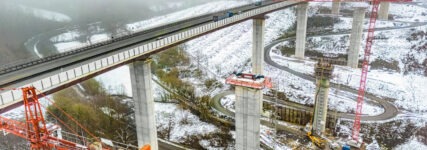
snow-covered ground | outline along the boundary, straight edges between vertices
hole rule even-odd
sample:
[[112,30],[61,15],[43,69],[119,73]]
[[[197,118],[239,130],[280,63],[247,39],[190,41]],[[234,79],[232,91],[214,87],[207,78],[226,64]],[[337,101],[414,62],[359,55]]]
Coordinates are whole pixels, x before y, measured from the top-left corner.
[[70,22],[71,20],[72,19],[68,16],[64,14],[57,12],[55,12],[43,9],[31,7],[23,5],[18,5],[18,9],[19,8],[25,13],[33,15],[36,17],[43,19],[59,22]]
[[76,41],[72,41],[74,42],[66,42],[58,43],[54,44],[54,45],[58,51],[59,52],[61,53],[76,49],[79,48],[87,46],[85,45],[87,44]]
[[92,35],[90,38],[90,42],[92,43],[96,43],[100,41],[103,41],[109,38],[110,37],[106,34],[94,34],[96,35]]
[[[194,115],[188,110],[184,110],[176,105],[178,104],[164,103],[155,103],[156,122],[158,130],[165,130],[171,127],[171,134],[169,140],[173,142],[184,142],[185,137],[189,137],[192,135],[204,135],[215,132],[218,128],[211,124],[204,122],[200,121],[199,117]],[[186,120],[187,123],[183,123],[183,120]]]
[[220,100],[221,105],[225,108],[233,112],[235,112],[235,95],[228,95],[224,97]]
[[427,145],[424,144],[420,142],[415,139],[411,139],[411,140],[395,148],[395,150],[425,150],[427,149]]
[[[397,99],[396,104],[401,107],[408,110],[427,110],[427,101],[423,100],[427,93],[426,91],[427,79],[424,75],[415,74],[411,73],[407,75],[403,74],[403,72],[398,72],[390,70],[371,70],[368,74],[368,80],[367,89],[369,92],[379,94],[380,96],[391,97]],[[401,61],[409,54],[413,54],[416,60],[421,63],[427,58],[426,54],[419,53],[411,50],[412,46],[422,42],[424,39],[409,42],[406,39],[411,31],[411,29],[398,29],[400,30],[381,31],[377,31],[377,35],[381,35],[385,37],[385,40],[377,40],[375,41],[372,49],[371,62],[377,60],[384,60],[388,62],[397,61],[400,70],[404,70],[405,64]],[[309,39],[309,45],[317,45],[310,48],[312,49],[321,52],[333,54],[345,54],[348,47],[348,43],[342,43],[343,39],[348,39],[348,35],[337,35],[339,36],[318,37]],[[351,69],[347,67],[337,66],[336,65],[334,73],[335,78],[331,81],[333,82],[348,85],[356,89],[359,87],[360,75],[360,69]],[[294,62],[292,58],[286,58],[271,52],[272,59],[279,64],[287,66],[292,69],[307,74],[313,74],[314,62],[306,62],[302,63],[298,62]],[[427,26],[422,26],[416,29],[427,32]],[[363,54],[363,47],[359,53]],[[359,58],[362,59],[362,54]]]
[[[278,84],[276,88],[281,91],[285,92],[290,100],[298,103],[305,104],[314,104],[315,89],[316,87],[314,83],[310,81],[305,80],[298,77],[285,71],[281,70],[271,66],[267,66],[268,74],[275,75],[271,77],[275,83]],[[342,91],[336,91],[338,87],[334,87],[330,89],[329,97],[329,101],[328,108],[336,110],[342,112],[351,112],[355,110],[356,100],[356,95],[348,92]],[[378,106],[365,103],[364,102],[363,107],[362,114],[373,115],[377,115],[383,113],[384,109]],[[309,64],[305,64],[295,68],[301,69],[308,68]],[[290,68],[293,65],[289,65]],[[313,68],[309,69],[313,71]]]
[[427,10],[419,6],[418,6],[411,4],[399,4],[391,3],[389,13],[392,15],[394,15],[394,20],[402,21],[421,22],[427,22]]
[[58,35],[50,38],[50,41],[55,42],[65,42],[74,40],[80,36],[81,36],[81,33],[76,30],[71,30],[73,31],[69,31]]
[[[145,20],[127,24],[125,28],[129,31],[134,32],[145,30],[159,26],[165,24],[182,20],[189,18],[223,10],[230,8],[241,6],[250,3],[247,1],[224,0],[222,1],[216,1],[210,2],[200,5],[165,15],[155,17]],[[71,32],[67,32],[51,38],[51,41],[60,42],[55,44],[56,47],[59,52],[63,52],[68,51],[95,43],[105,41],[111,39],[106,35],[110,33],[104,33],[100,35],[95,35],[90,37],[90,41],[83,42],[77,43],[71,42],[67,42],[63,43],[63,41],[67,41],[72,40],[76,38],[82,34]],[[178,7],[181,3],[173,3],[169,4],[168,2],[168,7]],[[163,9],[159,6],[149,8],[151,9],[159,10]],[[127,32],[122,34],[128,34]]]
[[[351,18],[347,17],[347,18],[342,17],[338,19],[340,19],[340,22],[336,24],[334,24],[333,31],[347,30],[351,29],[352,22],[353,18]],[[395,22],[378,20],[376,23],[375,27],[377,28],[381,28],[398,27],[402,27],[410,25],[410,23],[404,22]],[[369,20],[370,19],[365,19],[363,28],[366,29],[368,28]]]
[[243,5],[249,3],[246,1],[222,0],[224,1],[215,1],[207,3],[197,6],[186,9],[176,12],[162,16],[156,17],[146,20],[138,22],[132,23],[126,25],[127,30],[132,31],[140,31],[149,29],[158,26],[169,23],[174,22],[201,15],[219,11]]
[[[247,21],[234,25],[187,42],[185,51],[190,54],[202,54],[203,61],[200,63],[210,69],[211,68],[218,76],[223,77],[228,76],[233,71],[243,69],[246,62],[250,59],[252,46],[252,21]],[[291,9],[286,9],[269,14],[270,18],[266,22],[266,26],[265,43],[269,43],[276,38],[286,29],[292,25],[293,21],[285,21],[288,20],[295,20],[295,15]]]
[[261,125],[260,132],[260,141],[264,143],[270,147],[271,148],[277,150],[291,150],[292,148],[285,145],[276,140],[273,135],[274,130],[265,126]]

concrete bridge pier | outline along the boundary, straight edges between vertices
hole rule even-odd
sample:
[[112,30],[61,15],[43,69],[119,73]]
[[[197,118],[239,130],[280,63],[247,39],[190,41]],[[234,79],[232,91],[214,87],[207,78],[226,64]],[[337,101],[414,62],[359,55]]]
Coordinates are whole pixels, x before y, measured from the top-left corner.
[[132,92],[133,98],[135,105],[135,117],[137,134],[138,142],[138,147],[141,147],[147,144],[149,144],[152,150],[158,150],[157,135],[154,108],[153,89],[152,85],[151,68],[150,66],[151,62],[150,60],[137,60],[130,65],[130,72],[132,87]]
[[378,15],[378,19],[383,20],[388,20],[389,9],[390,3],[391,2],[382,2],[381,1],[379,10]]
[[354,9],[352,28],[350,38],[350,42],[348,54],[347,66],[349,66],[353,68],[357,68],[358,67],[359,53],[362,46],[361,43],[363,32],[363,24],[365,16],[365,12],[366,8],[364,7],[358,7]]
[[314,111],[312,130],[314,135],[316,135],[321,136],[325,131],[326,124],[327,120],[328,104],[329,86],[329,81],[332,75],[332,72],[334,68],[330,63],[326,62],[319,61],[315,66],[316,84],[315,102]]
[[[236,109],[235,113],[236,129],[236,149],[241,150],[245,150],[260,149],[260,119],[262,108],[262,95],[261,90],[247,87],[241,86],[236,85],[235,89],[236,99]],[[253,41],[252,56],[251,60],[252,64],[252,74],[263,74],[264,64],[264,40],[265,22],[266,16],[262,15],[263,16],[257,16],[253,18]]]
[[332,7],[331,14],[335,15],[339,15],[340,11],[340,4],[341,4],[340,0],[334,0],[332,4]]
[[307,17],[308,3],[306,3],[298,5],[297,10],[297,25],[296,38],[295,57],[297,58],[304,59],[305,51],[306,36],[307,24]]
[[235,106],[236,136],[236,150],[256,150],[260,149],[260,119],[261,113],[260,113],[262,94],[261,90],[257,89],[250,88],[242,86],[235,86],[236,101]]
[[[260,16],[257,16],[253,18],[253,41],[251,63],[252,61],[252,73],[255,74],[263,74],[264,64],[264,49],[265,29],[265,21],[268,17],[264,15]],[[258,105],[260,106],[260,111],[262,114],[262,105]]]
[[265,23],[265,19],[267,19],[267,16],[261,15],[263,16],[258,16],[253,18],[253,34],[252,39],[253,37],[252,56],[251,60],[252,64],[252,73],[255,74],[263,74],[264,64],[264,45]]

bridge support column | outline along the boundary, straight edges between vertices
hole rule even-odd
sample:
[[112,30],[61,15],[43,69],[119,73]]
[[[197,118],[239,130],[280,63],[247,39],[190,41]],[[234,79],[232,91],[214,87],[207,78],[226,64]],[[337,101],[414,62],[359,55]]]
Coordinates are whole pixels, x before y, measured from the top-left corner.
[[235,86],[236,102],[236,111],[235,115],[236,127],[236,150],[256,150],[260,149],[260,118],[261,114],[259,109],[261,104],[262,95],[261,90],[249,88],[241,86]]
[[152,150],[158,150],[157,137],[156,124],[154,116],[154,108],[153,91],[151,73],[150,60],[137,60],[130,65],[130,72],[132,87],[132,92],[133,98],[135,105],[135,117],[137,134],[138,142],[138,146],[141,147],[147,144],[150,144]]
[[349,47],[348,56],[347,65],[353,68],[357,68],[358,67],[359,53],[360,50],[362,46],[361,46],[363,31],[363,24],[365,16],[365,7],[356,7],[354,11],[353,18],[352,29],[350,37],[350,43]]
[[252,58],[251,60],[252,64],[252,73],[255,74],[263,74],[264,64],[264,37],[265,31],[264,33],[265,27],[265,22],[266,16],[258,16],[253,19],[253,35]]
[[383,20],[388,20],[389,9],[390,3],[391,2],[382,2],[381,1],[379,10],[378,15],[378,19]]
[[[264,64],[264,49],[265,29],[265,19],[267,19],[267,16],[263,15],[262,16],[258,16],[253,19],[253,39],[252,56],[251,60],[252,64],[252,73],[255,74],[263,74]],[[262,105],[260,105],[260,111],[262,114]]]
[[298,5],[297,12],[297,25],[296,38],[296,42],[295,57],[298,58],[303,59],[305,54],[306,33],[307,27],[307,13],[308,3],[306,3]]
[[332,7],[331,14],[335,15],[339,15],[340,11],[340,2],[341,4],[340,0],[334,0],[332,4]]
[[330,64],[319,61],[319,63],[315,65],[316,85],[315,101],[313,121],[312,129],[312,133],[316,135],[321,136],[325,131],[327,115],[328,105],[329,83],[330,78],[332,74],[333,68],[334,67]]

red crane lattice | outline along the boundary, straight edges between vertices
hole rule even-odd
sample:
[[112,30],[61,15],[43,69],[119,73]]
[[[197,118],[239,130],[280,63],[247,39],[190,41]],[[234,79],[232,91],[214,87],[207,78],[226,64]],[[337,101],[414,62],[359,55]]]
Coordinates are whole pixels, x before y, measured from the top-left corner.
[[0,130],[7,132],[26,139],[30,142],[30,150],[42,150],[55,149],[59,150],[80,149],[86,149],[88,148],[76,146],[77,144],[69,141],[52,136],[51,133],[54,129],[49,130],[46,125],[46,124],[41,108],[36,91],[34,87],[25,87],[21,89],[23,94],[23,100],[25,109],[25,113],[26,121],[25,123],[10,119],[6,118],[0,116]]

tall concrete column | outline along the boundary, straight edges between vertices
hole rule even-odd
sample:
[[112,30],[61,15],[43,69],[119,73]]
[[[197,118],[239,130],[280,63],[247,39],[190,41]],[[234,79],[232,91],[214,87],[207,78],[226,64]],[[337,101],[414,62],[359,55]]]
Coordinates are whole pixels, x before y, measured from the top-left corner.
[[332,74],[333,68],[331,64],[319,61],[319,63],[315,65],[316,85],[315,102],[314,115],[312,129],[312,133],[315,135],[321,136],[325,131],[327,114],[328,106],[329,83]]
[[298,58],[303,59],[305,54],[306,33],[307,27],[307,13],[308,3],[306,3],[298,5],[297,10],[297,25],[296,38],[296,42],[295,57]]
[[340,2],[341,4],[340,0],[334,0],[332,4],[332,7],[331,14],[338,15],[339,15],[340,11]]
[[365,16],[365,7],[356,7],[354,11],[353,18],[352,29],[350,37],[350,43],[349,47],[347,65],[353,68],[357,68],[358,66],[358,64],[359,52],[362,46],[361,43],[363,32],[363,24]]
[[137,134],[138,142],[138,146],[141,147],[147,144],[150,144],[152,150],[157,150],[158,148],[157,139],[157,135],[154,108],[153,91],[151,73],[150,60],[146,60],[142,61],[141,60],[137,60],[130,65],[130,72],[132,87],[132,92],[133,98],[135,105],[135,117]]
[[262,96],[261,90],[240,86],[235,86],[236,101],[235,106],[236,114],[235,112],[236,130],[236,150],[256,150],[260,149],[260,118],[261,114],[260,111],[255,111],[260,108]]
[[258,16],[253,19],[253,41],[252,52],[252,73],[257,74],[263,74],[264,64],[264,38],[265,22],[266,16]]
[[381,1],[379,10],[378,15],[378,19],[383,20],[388,20],[389,9],[390,3],[391,2],[382,2]]

